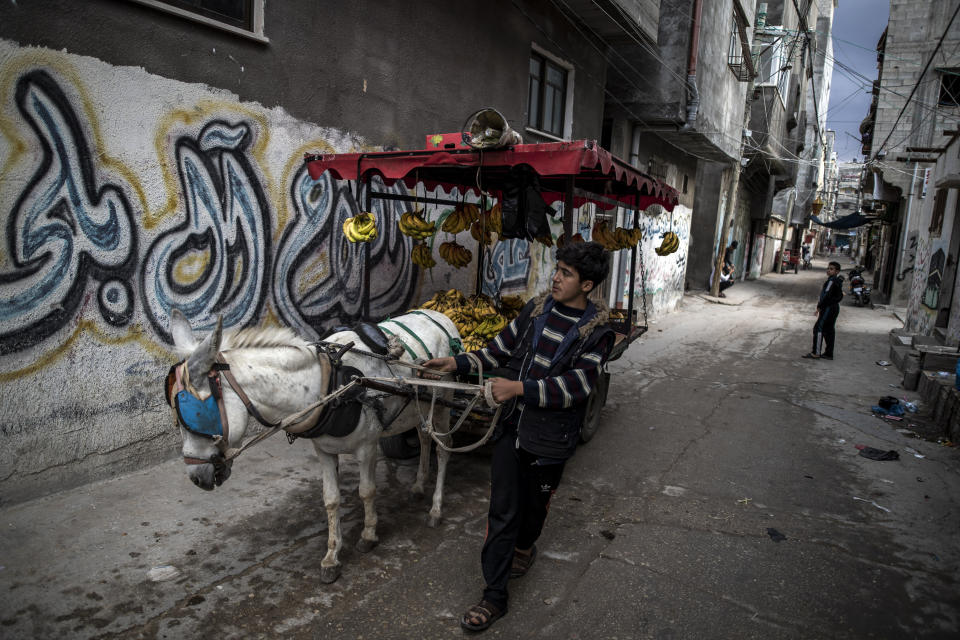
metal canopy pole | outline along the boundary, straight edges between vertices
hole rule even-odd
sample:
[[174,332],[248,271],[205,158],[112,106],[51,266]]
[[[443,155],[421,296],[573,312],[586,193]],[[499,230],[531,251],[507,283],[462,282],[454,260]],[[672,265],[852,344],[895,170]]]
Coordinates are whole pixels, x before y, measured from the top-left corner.
[[574,182],[576,182],[572,176],[567,178],[564,206],[564,212],[563,225],[565,237],[569,243],[573,235]]
[[[363,252],[364,267],[363,282],[363,291],[361,311],[363,320],[370,320],[370,287],[371,243],[365,241]],[[368,184],[365,195],[365,211],[372,213],[371,208],[371,185]],[[385,220],[383,224],[388,224]],[[358,176],[358,182],[361,177]]]
[[[628,293],[627,322],[627,334],[628,338],[632,332],[634,324],[632,317],[632,313],[634,304],[634,295],[636,275],[636,262],[638,245],[634,245],[631,249],[630,272],[630,285]],[[633,228],[638,227],[639,221],[639,213],[637,209],[634,209],[634,215]],[[643,295],[646,295],[644,290]]]

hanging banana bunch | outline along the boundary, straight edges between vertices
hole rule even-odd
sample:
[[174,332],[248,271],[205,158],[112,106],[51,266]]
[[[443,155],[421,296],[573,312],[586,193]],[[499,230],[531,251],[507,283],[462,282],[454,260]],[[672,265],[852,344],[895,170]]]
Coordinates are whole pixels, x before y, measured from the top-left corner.
[[342,231],[349,241],[354,243],[361,242],[369,242],[377,238],[378,234],[373,214],[369,212],[361,212],[355,216],[347,219],[343,222]]
[[491,232],[489,228],[484,228],[481,221],[479,220],[472,223],[470,229],[471,236],[478,242],[485,246],[489,246],[493,243]]
[[[567,243],[565,233],[561,233],[561,235],[557,239],[556,244],[558,248],[565,247]],[[583,237],[580,233],[576,233],[578,234],[573,235],[570,241],[570,244],[580,243],[585,241]]]
[[399,229],[403,234],[418,240],[423,240],[432,236],[436,233],[436,223],[425,220],[421,212],[418,210],[413,212],[408,211],[402,214],[397,224]]
[[432,255],[430,247],[425,243],[419,243],[414,246],[411,253],[411,261],[418,266],[425,268],[431,268],[436,266],[436,262]]
[[448,263],[457,268],[462,268],[470,264],[472,257],[472,252],[464,246],[458,244],[455,242],[445,242],[441,244],[438,250],[441,257]]
[[475,204],[469,203],[462,203],[456,207],[452,213],[448,215],[441,226],[441,230],[448,233],[455,234],[459,233],[469,228],[472,223],[480,218],[480,213],[478,208]]
[[678,236],[673,232],[671,231],[664,234],[661,245],[655,249],[656,253],[661,256],[666,256],[678,250],[680,242]]
[[551,235],[549,233],[542,236],[536,237],[536,241],[541,243],[548,247],[553,247],[554,243]]
[[481,223],[485,228],[498,235],[502,234],[502,211],[501,206],[498,202],[489,210],[481,214]]
[[601,244],[606,249],[610,251],[614,251],[620,248],[612,232],[607,227],[605,221],[599,220],[594,224],[591,233],[592,240]]

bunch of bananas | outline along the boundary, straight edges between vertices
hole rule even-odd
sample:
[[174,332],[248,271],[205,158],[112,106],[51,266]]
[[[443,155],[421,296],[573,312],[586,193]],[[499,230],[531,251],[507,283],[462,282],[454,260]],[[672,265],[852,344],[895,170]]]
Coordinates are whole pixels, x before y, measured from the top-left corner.
[[472,252],[465,247],[454,242],[445,242],[441,244],[438,250],[441,257],[449,264],[457,268],[462,268],[468,265],[472,259]]
[[509,321],[516,317],[523,308],[526,303],[523,297],[519,295],[503,295],[500,300],[500,311]]
[[355,216],[347,219],[343,222],[342,231],[349,241],[354,243],[359,242],[369,242],[377,238],[378,234],[373,214],[368,212],[361,212]]
[[403,234],[416,239],[422,240],[432,236],[436,233],[436,226],[434,222],[430,222],[424,219],[420,210],[413,212],[408,211],[402,214],[397,224],[399,229]]
[[480,213],[478,208],[475,204],[469,203],[462,203],[455,208],[453,212],[446,217],[441,227],[444,232],[455,234],[459,233],[467,229],[474,222],[480,218]]
[[598,221],[594,226],[592,230],[592,239],[600,244],[609,251],[614,251],[629,248],[638,244],[642,238],[643,232],[641,228],[635,228],[630,230],[620,227],[611,232],[603,221]]
[[476,350],[482,348],[501,331],[506,327],[512,317],[515,317],[524,304],[520,296],[509,296],[509,301],[502,299],[501,303],[505,307],[509,304],[511,309],[498,311],[491,299],[485,295],[467,297],[457,289],[451,289],[446,292],[437,292],[433,297],[422,304],[421,308],[439,311],[447,315],[456,326],[460,334],[464,350]]
[[413,247],[411,255],[411,261],[415,264],[424,268],[431,268],[437,265],[432,255],[431,249],[424,243],[419,243]]
[[471,236],[478,242],[485,246],[491,245],[493,241],[490,228],[483,226],[482,220],[479,220],[472,223],[470,229]]
[[[558,248],[562,248],[567,244],[566,240],[565,233],[561,233],[561,234],[557,239],[556,244]],[[585,241],[583,237],[580,233],[576,233],[578,234],[573,235],[570,241],[571,244],[577,243],[581,243]]]
[[498,203],[489,210],[481,213],[481,224],[487,229],[499,235],[502,233],[502,212],[501,205]]
[[678,236],[672,231],[664,234],[661,245],[655,249],[656,253],[661,256],[666,256],[676,251],[679,247],[680,242]]

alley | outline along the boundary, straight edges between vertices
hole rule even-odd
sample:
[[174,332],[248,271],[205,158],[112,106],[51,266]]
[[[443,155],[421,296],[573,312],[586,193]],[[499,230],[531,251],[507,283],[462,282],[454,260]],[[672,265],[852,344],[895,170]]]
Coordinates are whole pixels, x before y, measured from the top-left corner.
[[[811,362],[798,357],[808,349],[813,310],[825,262],[813,269],[735,285],[722,305],[688,293],[680,310],[659,318],[647,335],[611,366],[611,392],[600,433],[573,458],[553,503],[537,564],[528,576],[512,584],[510,613],[485,634],[496,638],[953,638],[960,629],[960,600],[955,579],[960,571],[960,450],[907,436],[869,413],[880,395],[916,396],[891,387],[899,382],[898,371],[875,364],[888,356],[887,332],[899,324],[889,311],[841,306],[835,361]],[[488,451],[456,457],[450,468],[443,521],[436,530],[426,526],[427,503],[406,497],[415,467],[383,459],[379,464],[380,546],[365,556],[353,550],[362,516],[354,464],[343,460],[346,552],[342,577],[330,586],[316,580],[326,543],[325,516],[311,447],[274,438],[237,462],[231,482],[210,494],[192,487],[178,461],[0,510],[0,628],[4,637],[161,638],[427,638],[462,637],[456,617],[480,595],[478,552],[484,533]],[[857,455],[856,444],[899,451],[899,461],[874,461]]]

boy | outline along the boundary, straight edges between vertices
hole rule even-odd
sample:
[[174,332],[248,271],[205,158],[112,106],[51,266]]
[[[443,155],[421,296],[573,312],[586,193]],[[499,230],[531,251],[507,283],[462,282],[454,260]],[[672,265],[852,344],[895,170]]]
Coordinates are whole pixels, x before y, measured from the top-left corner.
[[[608,327],[609,312],[605,305],[588,300],[588,294],[609,274],[609,256],[597,242],[571,244],[557,250],[557,268],[553,277],[551,292],[530,300],[518,316],[483,349],[473,352],[492,368],[507,368],[511,377],[492,379],[492,393],[498,403],[513,401],[517,404],[500,424],[492,439],[495,443],[491,467],[491,491],[486,537],[480,557],[486,587],[481,601],[467,610],[459,620],[463,629],[482,632],[507,612],[507,580],[524,576],[537,556],[536,542],[542,530],[550,500],[559,483],[566,461],[574,454],[586,409],[587,399],[599,375],[600,367],[613,345],[613,331]],[[462,355],[426,361],[425,366],[465,374],[471,370],[468,358]]]
[[818,319],[813,328],[813,346],[811,352],[802,356],[803,358],[832,360],[834,355],[835,325],[839,312],[839,304],[843,296],[842,288],[843,278],[839,273],[841,268],[839,262],[831,261],[827,268],[827,279],[822,288],[817,306],[816,312]]

